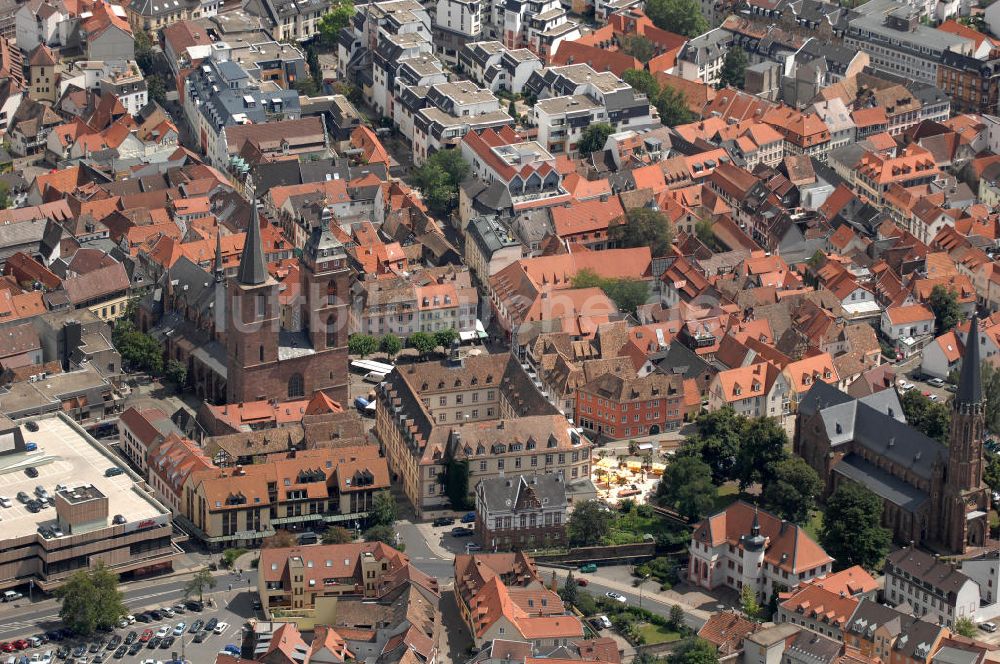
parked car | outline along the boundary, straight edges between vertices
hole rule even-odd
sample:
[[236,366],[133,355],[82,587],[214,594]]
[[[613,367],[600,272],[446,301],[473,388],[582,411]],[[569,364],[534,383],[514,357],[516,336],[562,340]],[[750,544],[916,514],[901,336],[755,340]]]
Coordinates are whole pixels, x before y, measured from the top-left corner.
[[23,598],[23,594],[13,591],[8,590],[3,592],[3,602],[10,602],[18,600]]
[[24,472],[28,477],[33,479],[38,477],[39,474],[36,468],[32,467],[27,467]]
[[211,618],[205,626],[205,631],[213,631],[219,623],[218,618]]
[[465,537],[474,535],[474,531],[470,528],[456,527],[451,530],[450,533],[453,537]]
[[935,377],[929,379],[926,381],[928,384],[939,388],[945,386],[945,381],[940,378]]
[[179,636],[183,635],[186,630],[187,626],[185,622],[181,621],[176,624],[173,630],[173,636]]
[[598,630],[603,629],[609,629],[612,627],[612,623],[606,615],[599,615],[590,619],[591,624]]
[[28,431],[33,433],[39,431],[39,425],[34,421],[28,421],[25,426]]
[[7,508],[12,508],[12,501],[8,497],[0,496],[0,507]]
[[25,451],[28,452],[32,452],[37,451],[37,443],[29,441],[30,442],[26,442],[25,447]]
[[154,632],[150,629],[146,628],[141,634],[138,638],[139,642],[143,643],[147,642],[154,636]]
[[453,517],[442,516],[437,518],[433,520],[432,525],[435,527],[448,526],[454,524],[455,520]]
[[202,630],[204,625],[204,621],[197,619],[190,626],[188,632],[194,634]]
[[578,570],[583,573],[593,573],[597,571],[598,566],[594,563],[589,563],[582,565]]
[[588,585],[589,583],[587,579],[581,577],[576,579],[576,582],[578,586],[584,587]]
[[113,655],[115,659],[120,659],[124,658],[127,653],[130,647],[126,645],[122,645],[116,649]]
[[476,519],[476,512],[469,512],[464,515],[460,518],[462,523],[474,523]]
[[105,470],[105,477],[114,477],[120,475],[124,473],[123,469],[119,467],[111,467]]
[[212,634],[207,631],[203,631],[196,634],[193,639],[193,643],[201,643]]
[[213,631],[216,634],[222,634],[229,628],[229,624],[224,621],[218,623],[215,627]]
[[160,627],[156,633],[156,636],[162,638],[166,636],[170,633],[171,629],[169,626],[165,625]]
[[992,633],[997,631],[997,625],[992,622],[984,622],[979,624],[979,629],[986,632]]
[[627,603],[627,598],[623,595],[619,593],[613,591],[605,592],[605,596],[615,601],[622,603]]

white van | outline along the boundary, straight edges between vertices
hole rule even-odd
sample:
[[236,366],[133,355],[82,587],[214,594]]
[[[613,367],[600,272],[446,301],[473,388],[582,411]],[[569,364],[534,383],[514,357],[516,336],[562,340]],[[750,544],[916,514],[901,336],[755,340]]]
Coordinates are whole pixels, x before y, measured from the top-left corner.
[[9,591],[4,591],[2,598],[4,602],[11,602],[23,598],[22,594],[18,592],[7,590]]
[[376,383],[380,383],[384,381],[386,377],[385,373],[375,371],[371,371],[364,376],[363,380],[367,382]]

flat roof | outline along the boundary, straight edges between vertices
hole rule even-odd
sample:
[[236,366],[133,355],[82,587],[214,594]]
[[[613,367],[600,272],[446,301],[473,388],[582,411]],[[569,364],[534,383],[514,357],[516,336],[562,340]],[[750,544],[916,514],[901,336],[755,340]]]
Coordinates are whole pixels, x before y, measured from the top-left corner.
[[[155,518],[167,513],[166,509],[136,487],[136,478],[129,470],[115,477],[105,477],[105,471],[112,466],[126,467],[124,462],[117,459],[99,443],[78,428],[66,421],[62,415],[35,420],[40,430],[32,433],[22,426],[24,439],[37,445],[38,451],[0,455],[0,495],[12,499],[12,508],[0,508],[0,539],[18,538],[33,534],[41,524],[52,525],[56,520],[56,508],[50,507],[34,514],[15,499],[20,490],[33,497],[36,485],[44,487],[50,495],[55,495],[57,483],[71,488],[91,486],[109,499],[108,527],[114,515],[121,513],[129,523]],[[38,478],[29,478],[23,470],[29,466],[36,467]]]

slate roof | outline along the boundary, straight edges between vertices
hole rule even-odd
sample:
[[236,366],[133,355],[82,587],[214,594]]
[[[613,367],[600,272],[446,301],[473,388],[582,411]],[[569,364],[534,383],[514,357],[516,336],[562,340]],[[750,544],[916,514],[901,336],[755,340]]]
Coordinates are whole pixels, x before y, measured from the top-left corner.
[[543,507],[566,507],[566,485],[559,475],[550,473],[539,475],[524,475],[490,478],[481,481],[481,487],[478,492],[484,499],[488,511],[516,511],[523,493],[530,490]]

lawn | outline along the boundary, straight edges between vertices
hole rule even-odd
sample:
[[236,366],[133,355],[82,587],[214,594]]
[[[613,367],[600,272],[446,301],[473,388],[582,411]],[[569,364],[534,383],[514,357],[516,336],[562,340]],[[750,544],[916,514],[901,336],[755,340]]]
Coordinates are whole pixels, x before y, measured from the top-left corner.
[[713,514],[721,511],[737,500],[739,494],[738,485],[735,483],[726,483],[718,488],[715,503],[712,510]]
[[684,527],[660,515],[639,507],[635,505],[629,513],[616,512],[610,533],[605,544],[618,545],[643,541],[643,536],[648,534],[657,539],[662,535],[676,533]]
[[823,520],[823,511],[816,509],[811,512],[809,521],[802,526],[808,535],[815,541],[819,542],[819,534]]
[[681,636],[678,632],[669,630],[668,628],[643,622],[638,628],[639,633],[643,638],[645,644],[649,644],[668,643],[680,640]]

